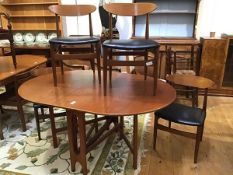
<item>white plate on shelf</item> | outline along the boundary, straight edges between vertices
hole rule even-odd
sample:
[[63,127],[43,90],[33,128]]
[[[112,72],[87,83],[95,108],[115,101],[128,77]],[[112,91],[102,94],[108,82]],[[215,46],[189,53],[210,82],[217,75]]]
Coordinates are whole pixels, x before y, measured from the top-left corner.
[[49,40],[53,38],[56,38],[57,36],[58,35],[54,32],[50,33],[49,32],[48,39]]
[[23,34],[19,32],[18,32],[14,34],[13,35],[14,42],[19,43],[23,42]]
[[26,44],[31,43],[33,43],[35,40],[35,35],[33,33],[27,32],[29,33],[25,33],[23,36],[23,38]]
[[36,42],[39,43],[47,43],[48,39],[47,40],[47,35],[45,33],[41,32],[37,34],[36,37]]

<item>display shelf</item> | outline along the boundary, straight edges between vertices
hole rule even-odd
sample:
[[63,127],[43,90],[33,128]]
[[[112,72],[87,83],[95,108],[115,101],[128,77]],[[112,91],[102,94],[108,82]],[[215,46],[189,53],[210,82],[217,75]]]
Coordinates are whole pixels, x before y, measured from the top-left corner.
[[[197,13],[199,2],[199,0],[134,0],[134,2],[147,2],[154,3],[157,5],[157,9],[153,12],[151,13],[150,18],[150,37],[161,37],[172,38],[176,37],[185,38],[185,37],[190,38],[192,37],[195,38],[195,29],[197,17],[198,13]],[[145,17],[136,17],[135,23],[134,25],[136,26],[135,35],[139,37],[144,35],[145,31],[145,21],[146,21]]]
[[1,3],[1,4],[7,11],[11,17],[12,23],[12,29],[15,31],[30,31],[28,30],[37,31],[35,30],[42,31],[40,30],[45,31],[56,30],[56,24],[55,26],[56,20],[55,15],[50,12],[48,8],[51,5],[55,4],[59,4],[59,0],[51,0],[47,1],[41,0],[6,0]]

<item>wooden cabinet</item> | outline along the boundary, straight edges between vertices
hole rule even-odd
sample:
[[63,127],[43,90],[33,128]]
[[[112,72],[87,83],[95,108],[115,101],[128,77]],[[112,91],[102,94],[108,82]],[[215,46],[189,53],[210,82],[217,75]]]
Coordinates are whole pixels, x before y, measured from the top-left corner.
[[[199,0],[134,0],[134,2],[151,2],[156,3],[158,7],[156,11],[150,15],[150,35],[151,37],[182,38],[195,38],[195,29],[198,11]],[[135,24],[136,26],[135,36],[142,36],[144,35],[145,25],[143,17],[137,17]]]
[[221,88],[222,86],[223,77],[225,66],[226,57],[227,51],[227,40],[222,38],[210,38],[204,37],[206,38],[201,38],[202,49],[201,62],[200,75],[205,77],[209,78],[215,82],[217,88]]
[[55,15],[52,14],[48,9],[48,5],[58,4],[58,0],[47,0],[49,1],[41,0],[4,0],[1,4],[11,16],[13,29],[15,31],[43,31],[56,30],[55,21]]
[[201,62],[200,75],[208,78],[214,81],[215,83],[215,87],[209,93],[227,96],[233,96],[233,62],[232,64],[233,56],[232,42],[233,37],[224,37],[218,38],[203,37],[201,40],[202,49]]

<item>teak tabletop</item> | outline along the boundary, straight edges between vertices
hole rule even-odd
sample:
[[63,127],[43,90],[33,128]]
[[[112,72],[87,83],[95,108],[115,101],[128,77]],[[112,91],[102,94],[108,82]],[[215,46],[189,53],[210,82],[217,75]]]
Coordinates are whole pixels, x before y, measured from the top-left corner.
[[[21,85],[18,92],[21,97],[29,101],[59,107],[66,108],[67,114],[67,123],[68,133],[71,164],[71,170],[75,172],[75,165],[77,161],[82,165],[82,173],[85,175],[88,173],[87,167],[86,154],[92,150],[107,137],[112,134],[118,132],[121,139],[124,139],[133,154],[133,167],[137,169],[137,152],[138,148],[137,144],[138,130],[138,114],[141,114],[155,111],[168,105],[174,101],[176,97],[176,93],[173,87],[161,81],[158,81],[156,96],[152,95],[153,79],[149,77],[145,81],[143,76],[130,74],[118,73],[113,74],[112,83],[112,87],[106,88],[108,89],[107,96],[104,96],[103,88],[98,81],[97,74],[95,75],[90,71],[66,71],[64,75],[58,77],[58,83],[56,88],[53,84],[53,78],[52,74],[43,75],[28,81]],[[124,133],[124,116],[133,114],[133,134],[132,143],[129,141]],[[86,124],[94,124],[103,119],[106,122],[92,135],[86,131]],[[104,117],[85,121],[85,112],[96,114],[106,115]],[[77,133],[79,134],[80,144],[77,144]]]
[[47,60],[44,56],[28,55],[18,55],[16,56],[17,64],[17,68],[14,68],[12,61],[12,57],[10,56],[0,56],[0,85],[4,84],[5,81],[16,75],[25,71],[27,71],[35,67],[45,63]]
[[214,82],[211,80],[207,78],[200,76],[188,75],[174,74],[172,75],[168,75],[166,78],[169,82],[180,85],[203,89],[212,87],[214,86]]
[[155,111],[156,110],[164,107],[175,100],[176,94],[174,89],[169,85],[161,81],[158,81],[158,89],[154,97],[152,93],[152,78],[149,78],[148,81],[142,81],[143,77],[139,75],[134,75],[119,73],[114,74],[112,85],[112,88],[107,88],[108,90],[107,96],[104,97],[103,92],[103,88],[98,84],[97,79],[93,76],[91,71],[67,71],[63,77],[62,76],[58,77],[58,86],[54,88],[52,74],[40,76],[25,83],[19,88],[19,94],[25,99],[32,102],[45,104],[75,110],[97,114],[122,116],[127,115],[142,114]]

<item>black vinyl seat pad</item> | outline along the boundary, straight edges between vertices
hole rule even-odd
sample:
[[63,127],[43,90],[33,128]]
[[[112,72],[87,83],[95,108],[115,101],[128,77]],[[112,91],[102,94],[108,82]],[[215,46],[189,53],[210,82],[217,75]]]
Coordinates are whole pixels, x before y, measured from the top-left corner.
[[69,45],[76,45],[83,44],[98,43],[100,40],[100,38],[95,36],[76,36],[78,37],[74,36],[76,37],[58,37],[50,39],[49,42],[50,44],[54,44]]
[[126,39],[122,40],[112,39],[113,40],[108,40],[104,41],[103,46],[104,47],[115,49],[131,50],[135,50],[150,49],[159,48],[160,45],[156,41],[147,39]]
[[172,104],[166,107],[155,112],[155,115],[159,117],[160,118],[173,122],[188,125],[195,126],[199,126],[203,125],[205,119],[206,113],[205,111],[199,108],[196,108],[176,103],[172,103]]

